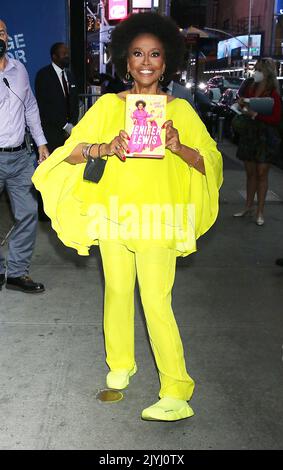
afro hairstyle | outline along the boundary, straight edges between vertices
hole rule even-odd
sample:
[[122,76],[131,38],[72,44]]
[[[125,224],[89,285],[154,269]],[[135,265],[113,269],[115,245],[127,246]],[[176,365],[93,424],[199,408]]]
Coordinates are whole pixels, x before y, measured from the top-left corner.
[[139,101],[136,101],[135,105],[137,108],[139,104],[142,104],[145,109],[146,105],[146,102],[142,100],[137,100]]
[[118,24],[112,32],[110,48],[112,61],[120,78],[123,79],[127,72],[127,61],[129,48],[133,40],[141,34],[151,34],[157,38],[163,46],[165,54],[165,60],[166,68],[164,74],[164,82],[168,83],[181,66],[184,58],[185,48],[184,39],[180,32],[178,27],[172,19],[153,12],[132,14]]

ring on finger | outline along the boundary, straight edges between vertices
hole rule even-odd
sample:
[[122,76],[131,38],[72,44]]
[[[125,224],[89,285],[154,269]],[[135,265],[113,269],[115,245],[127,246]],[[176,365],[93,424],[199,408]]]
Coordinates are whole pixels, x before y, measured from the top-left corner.
[[115,146],[116,150],[118,150],[122,147],[118,144]]

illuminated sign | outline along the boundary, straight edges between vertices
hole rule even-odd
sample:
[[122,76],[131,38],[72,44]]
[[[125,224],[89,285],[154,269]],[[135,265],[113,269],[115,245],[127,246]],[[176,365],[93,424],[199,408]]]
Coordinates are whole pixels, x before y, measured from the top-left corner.
[[117,20],[124,19],[127,15],[128,11],[127,10],[127,0],[109,0],[108,7],[108,19],[111,20]]
[[149,10],[152,6],[152,0],[132,0],[132,8],[138,8],[140,9],[145,8],[149,8]]
[[227,39],[228,40],[223,40],[218,43],[217,54],[217,59],[229,58],[234,55],[233,50],[240,48],[240,55],[243,56],[247,55],[249,50],[250,55],[257,57],[261,55],[261,34],[252,34],[250,37],[250,45],[248,48],[248,43],[249,35],[243,35]]
[[283,15],[283,0],[277,0],[275,8],[275,14],[278,15]]

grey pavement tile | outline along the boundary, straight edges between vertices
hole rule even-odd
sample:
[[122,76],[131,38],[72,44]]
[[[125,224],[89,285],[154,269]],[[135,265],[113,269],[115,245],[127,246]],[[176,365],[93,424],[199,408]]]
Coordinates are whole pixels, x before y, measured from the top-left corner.
[[[283,301],[283,269],[274,265],[275,258],[283,256],[282,230],[283,220],[283,204],[279,202],[267,202],[264,227],[257,227],[252,219],[234,220],[232,215],[243,203],[238,189],[244,188],[245,177],[241,166],[231,155],[233,164],[226,165],[224,185],[221,191],[219,217],[213,228],[198,241],[198,253],[178,261],[173,297],[173,305],[183,342],[188,370],[197,383],[191,404],[195,412],[195,417],[176,423],[157,423],[142,421],[140,415],[142,409],[158,400],[159,381],[147,335],[139,297],[136,293],[136,357],[138,368],[121,402],[112,404],[100,403],[96,398],[97,391],[105,386],[105,378],[108,370],[105,360],[102,326],[103,288],[100,259],[96,247],[92,251],[90,257],[79,257],[74,250],[65,247],[52,231],[48,223],[40,223],[31,272],[32,278],[46,284],[46,292],[42,295],[28,295],[3,289],[0,293],[0,449],[155,449],[283,449],[282,403],[283,337],[282,305]],[[270,175],[270,188],[282,198],[283,192],[283,173],[273,169]],[[8,225],[10,221],[3,196],[0,200],[1,217]]]
[[68,265],[71,269],[81,268],[83,269],[89,267],[96,269],[99,269],[99,263],[100,259],[98,247],[91,247],[90,256],[79,256],[75,250],[69,247],[66,247],[57,236],[55,232],[53,231],[49,222],[39,222],[38,226],[37,239],[33,257],[33,266],[37,265],[54,266],[61,266]]

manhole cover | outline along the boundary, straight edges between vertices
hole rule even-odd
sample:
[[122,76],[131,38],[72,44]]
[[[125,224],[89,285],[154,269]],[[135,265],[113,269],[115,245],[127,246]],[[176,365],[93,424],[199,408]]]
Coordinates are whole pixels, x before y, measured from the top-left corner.
[[99,401],[103,402],[114,403],[112,402],[117,402],[123,399],[123,395],[122,392],[116,390],[110,389],[103,389],[105,390],[100,390],[96,395],[96,397]]

